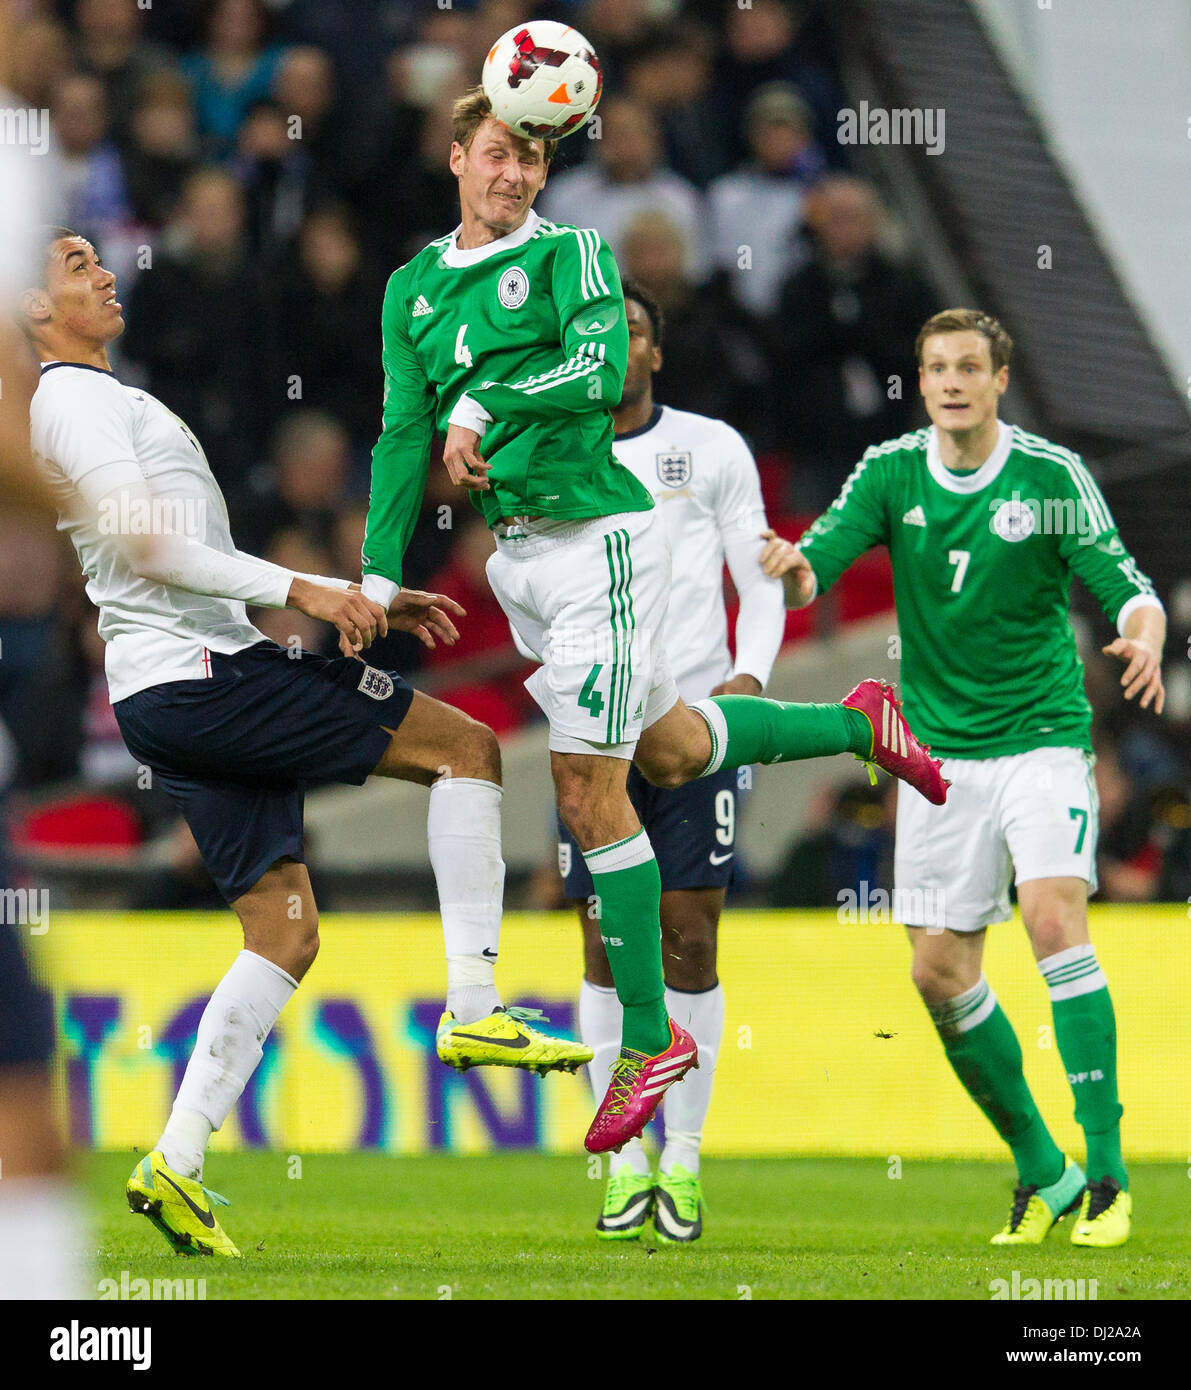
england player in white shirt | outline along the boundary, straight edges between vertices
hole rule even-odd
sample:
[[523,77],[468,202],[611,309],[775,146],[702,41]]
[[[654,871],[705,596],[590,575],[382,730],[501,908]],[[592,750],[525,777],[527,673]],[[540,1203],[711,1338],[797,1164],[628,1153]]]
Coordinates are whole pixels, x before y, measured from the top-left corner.
[[[651,377],[661,366],[663,324],[661,311],[646,291],[630,282],[623,285],[630,340],[624,391],[614,417],[614,453],[651,490],[665,524],[672,555],[672,589],[664,630],[667,661],[683,698],[689,702],[723,694],[762,695],[782,641],[785,618],[783,591],[759,567],[766,521],[756,463],[740,434],[722,421],[654,404]],[[654,848],[662,878],[661,916],[667,1011],[695,1037],[701,1066],[666,1094],[665,1142],[655,1180],[639,1137],[610,1156],[610,1176],[596,1232],[604,1239],[638,1238],[652,1211],[657,1236],[666,1242],[690,1242],[701,1235],[703,1203],[698,1156],[723,1023],[724,1002],[716,967],[717,928],[734,859],[738,772],[732,768],[670,790],[651,786],[635,767],[629,775],[628,792]],[[580,996],[580,1034],[595,1054],[588,1073],[598,1097],[620,1044],[620,1009],[600,932],[589,906],[593,889],[581,852],[560,822],[559,863],[568,898],[575,900],[584,935],[585,973]],[[730,655],[723,586],[725,559],[740,598],[734,662]]]
[[[235,549],[225,504],[199,443],[180,419],[146,391],[123,385],[113,376],[106,348],[125,328],[114,279],[87,240],[63,228],[49,228],[42,237],[34,283],[20,295],[22,324],[42,367],[30,411],[32,447],[88,580],[87,593],[99,610],[110,696],[126,743],[184,814],[210,872],[243,926],[245,947],[215,990],[198,1026],[196,1043],[165,1131],[128,1180],[129,1207],[149,1217],[175,1249],[234,1256],[239,1252],[217,1221],[202,1179],[206,1142],[223,1123],[262,1056],[262,1043],[318,952],[318,917],[303,853],[303,796],[307,785],[390,776],[431,787],[427,835],[440,898],[448,960],[448,1006],[467,1019],[472,1034],[526,1034],[514,1053],[504,1041],[497,1059],[536,1057],[535,1069],[577,1065],[591,1055],[584,1047],[545,1036],[500,1006],[493,979],[502,902],[499,747],[491,729],[411,689],[398,674],[370,666],[355,657],[389,626],[453,643],[459,605],[442,596],[401,590],[387,612],[346,581],[296,574]],[[331,660],[270,642],[247,621],[246,604],[294,608],[337,627],[342,657]],[[147,944],[145,967],[168,969]]]

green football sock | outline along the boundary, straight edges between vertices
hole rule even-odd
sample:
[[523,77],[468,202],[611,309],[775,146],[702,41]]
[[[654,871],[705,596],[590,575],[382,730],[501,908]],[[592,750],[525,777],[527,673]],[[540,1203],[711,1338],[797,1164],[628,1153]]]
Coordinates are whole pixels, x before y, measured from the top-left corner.
[[1128,1178],[1121,1151],[1120,1120],[1123,1112],[1117,1089],[1115,1016],[1106,981],[1091,944],[1066,949],[1039,962],[1040,969],[1049,986],[1057,1045],[1075,1098],[1075,1117],[1085,1134],[1087,1146],[1087,1175],[1090,1182],[1111,1177],[1127,1190]]
[[671,1039],[665,1002],[661,949],[660,908],[661,885],[658,865],[646,832],[642,829],[619,842],[583,853],[592,878],[602,937],[619,1000],[623,1008],[622,1046],[653,1056],[669,1048]]
[[725,695],[699,701],[692,706],[706,719],[714,748],[707,772],[759,763],[768,764],[820,757],[849,751],[868,758],[873,746],[873,730],[865,714],[839,704],[801,704],[743,695]]
[[941,1004],[928,1006],[949,1061],[962,1083],[1011,1150],[1023,1185],[1045,1187],[1057,1181],[1065,1169],[1064,1155],[1053,1140],[1035,1104],[1023,1074],[1021,1049],[1016,1034],[983,976],[976,986]]

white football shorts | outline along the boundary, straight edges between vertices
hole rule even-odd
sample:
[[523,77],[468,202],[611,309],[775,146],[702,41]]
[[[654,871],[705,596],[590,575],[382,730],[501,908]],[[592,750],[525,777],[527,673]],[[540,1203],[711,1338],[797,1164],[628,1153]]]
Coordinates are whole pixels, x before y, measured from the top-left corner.
[[1097,886],[1095,865],[1099,804],[1093,775],[1094,757],[1073,747],[1042,747],[1022,754],[986,759],[943,759],[943,773],[952,783],[945,806],[935,806],[903,787],[898,791],[892,920],[908,925],[971,932],[1010,918],[1009,884],[1051,877],[1076,877],[1088,881],[1090,894]]
[[497,549],[487,563],[488,580],[507,617],[519,648],[543,664],[524,684],[549,720],[551,750],[615,756],[630,760],[642,730],[660,718],[678,701],[678,691],[665,662],[662,634],[670,592],[670,552],[665,530],[654,510],[576,521],[537,519],[495,527]]

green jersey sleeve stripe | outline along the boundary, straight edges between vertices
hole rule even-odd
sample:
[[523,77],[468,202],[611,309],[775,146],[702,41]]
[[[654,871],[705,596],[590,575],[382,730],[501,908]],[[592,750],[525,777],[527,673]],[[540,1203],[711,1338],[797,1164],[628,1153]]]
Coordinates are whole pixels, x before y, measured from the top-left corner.
[[591,239],[591,261],[594,286],[597,293],[602,296],[607,296],[610,292],[599,262],[600,237],[598,231],[592,230],[588,234]]
[[[1021,436],[1015,443],[1015,447],[1024,454],[1058,464],[1067,471],[1095,528],[1096,535],[1116,528],[1110,511],[1096,483],[1078,456],[1058,447],[1039,447],[1041,441],[1035,442],[1036,437],[1025,436],[1023,431]],[[1027,438],[1032,442],[1024,442]]]
[[593,370],[594,365],[590,360],[585,358],[565,373],[535,385],[523,388],[523,395],[535,395],[540,393],[571,382],[587,375]]
[[1115,530],[1115,522],[1101,491],[1080,456],[1076,453],[1041,437],[1018,429],[1018,439],[1024,443],[1023,452],[1053,460],[1067,468],[1100,530]]

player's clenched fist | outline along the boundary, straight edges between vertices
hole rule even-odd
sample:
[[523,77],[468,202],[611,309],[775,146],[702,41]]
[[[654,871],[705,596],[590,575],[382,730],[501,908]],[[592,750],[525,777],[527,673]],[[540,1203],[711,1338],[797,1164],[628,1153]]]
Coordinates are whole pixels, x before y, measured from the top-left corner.
[[296,577],[290,589],[287,605],[310,616],[333,624],[340,633],[340,648],[349,655],[369,646],[376,638],[388,634],[386,611],[355,588],[346,590],[318,585]]
[[444,445],[444,462],[452,482],[474,490],[488,490],[487,473],[491,465],[482,458],[479,451],[480,435],[475,431],[453,423],[449,425]]
[[767,542],[760,556],[761,567],[767,576],[782,579],[785,590],[786,607],[792,609],[800,608],[811,602],[816,592],[816,579],[812,568],[796,545],[777,536],[773,530],[767,529],[761,533],[761,538]]

